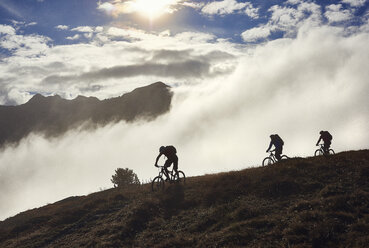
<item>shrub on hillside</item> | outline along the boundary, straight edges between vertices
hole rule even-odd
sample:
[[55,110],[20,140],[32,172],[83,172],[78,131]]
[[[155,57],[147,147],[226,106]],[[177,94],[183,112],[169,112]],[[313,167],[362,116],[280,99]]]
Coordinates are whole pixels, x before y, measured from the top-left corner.
[[115,171],[115,175],[113,175],[111,181],[114,185],[114,187],[124,187],[130,185],[139,185],[140,183],[139,178],[138,180],[137,174],[133,172],[133,170],[126,168],[125,169],[121,168],[117,168]]

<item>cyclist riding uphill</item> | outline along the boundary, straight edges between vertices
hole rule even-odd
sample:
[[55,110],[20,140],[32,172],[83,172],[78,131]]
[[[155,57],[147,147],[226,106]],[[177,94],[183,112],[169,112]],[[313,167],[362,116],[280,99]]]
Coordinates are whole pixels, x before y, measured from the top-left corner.
[[327,131],[320,131],[320,136],[317,142],[316,146],[318,146],[321,140],[323,140],[324,144],[323,148],[324,150],[324,152],[328,153],[331,143],[332,139],[332,135]]
[[283,141],[278,134],[273,134],[269,136],[271,139],[270,144],[267,150],[266,149],[266,153],[267,151],[268,153],[271,148],[273,144],[275,148],[275,156],[279,162],[280,158],[281,160],[281,156],[283,148],[284,143]]
[[167,160],[165,161],[164,166],[165,175],[167,178],[168,181],[169,179],[169,172],[167,168],[171,166],[172,162],[173,164],[173,169],[177,174],[178,166],[178,158],[176,154],[177,152],[175,147],[170,145],[171,146],[161,146],[159,150],[159,154],[156,159],[155,166],[156,167],[158,167],[157,163],[162,155],[166,156]]

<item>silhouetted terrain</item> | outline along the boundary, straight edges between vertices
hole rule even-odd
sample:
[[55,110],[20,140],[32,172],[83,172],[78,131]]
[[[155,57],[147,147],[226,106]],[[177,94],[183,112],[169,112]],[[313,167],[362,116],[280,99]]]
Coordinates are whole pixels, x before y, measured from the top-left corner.
[[68,198],[59,202],[19,214],[0,223],[0,247],[368,247],[369,241],[369,150],[340,153],[331,157],[295,158],[269,166],[253,168],[225,173],[188,178],[185,186],[173,185],[166,187],[164,192],[152,193],[149,185],[143,185],[135,188],[119,189],[111,189],[86,196]]
[[80,96],[72,100],[66,100],[57,95],[55,96],[45,97],[39,94],[36,95],[26,103],[18,106],[0,106],[0,147],[6,143],[16,143],[32,132],[36,132],[41,133],[47,136],[57,136],[64,133],[70,129],[78,127],[84,123],[88,127],[94,127],[122,120],[131,121],[141,118],[153,119],[169,110],[172,96],[168,86],[160,82],[158,82],[145,87],[138,88],[131,92],[118,97],[100,101],[97,98]]

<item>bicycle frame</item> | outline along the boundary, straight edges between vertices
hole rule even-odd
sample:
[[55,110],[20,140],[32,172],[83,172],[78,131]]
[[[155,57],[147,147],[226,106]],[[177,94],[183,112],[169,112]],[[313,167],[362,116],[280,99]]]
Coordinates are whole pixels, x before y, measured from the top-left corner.
[[326,151],[324,149],[324,143],[319,143],[318,146],[319,144],[320,148],[316,150],[314,154],[315,156],[320,155],[320,154],[316,152],[320,152],[322,155],[326,156],[330,154],[335,154],[334,150],[330,148],[328,149],[330,150]]
[[277,160],[274,153],[275,150],[269,151],[270,155],[269,156],[272,160],[274,163],[278,161]]
[[[157,167],[159,170],[159,175],[154,178],[151,184],[152,190],[153,191],[164,189],[164,184],[166,180],[163,177],[164,174],[165,176],[165,167],[163,166],[157,166]],[[178,183],[185,184],[186,179],[185,175],[182,170],[181,172],[180,170],[174,171],[172,167],[172,170],[168,170],[168,175],[169,183]]]
[[[274,151],[275,153],[275,149],[270,151],[269,152],[269,156],[263,159],[262,166],[273,164],[278,162],[278,160],[275,156]],[[281,159],[288,159],[290,158],[286,155],[281,155]]]
[[321,147],[319,149],[321,150],[323,154],[324,154],[328,153],[324,150],[324,144],[320,143],[321,144],[317,144]]
[[[156,166],[160,169],[159,174],[159,175],[157,176],[162,177],[165,175],[165,167],[163,166]],[[173,170],[168,170],[168,175],[170,180],[173,181],[175,177],[175,173],[174,175],[173,172],[175,170],[171,169]]]

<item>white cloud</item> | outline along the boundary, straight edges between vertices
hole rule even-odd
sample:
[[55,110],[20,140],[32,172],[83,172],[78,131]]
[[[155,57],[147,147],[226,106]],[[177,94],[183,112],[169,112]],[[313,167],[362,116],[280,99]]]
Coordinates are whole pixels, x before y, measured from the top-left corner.
[[26,24],[26,26],[33,26],[37,25],[37,22],[33,22]]
[[99,2],[98,5],[97,9],[103,10],[109,13],[109,14],[113,12],[115,8],[114,9],[114,4],[108,2],[104,2],[104,3]]
[[254,19],[260,18],[259,17],[259,13],[258,15],[259,9],[260,8],[254,8],[252,4],[251,3],[247,3],[245,10],[244,9],[245,14]]
[[70,30],[72,31],[76,31],[86,33],[90,33],[94,32],[94,28],[89,26],[79,26],[81,27],[77,27]]
[[244,13],[252,18],[258,18],[258,8],[254,8],[250,2],[242,2],[240,3],[235,0],[224,0],[222,1],[217,1],[211,2],[207,4],[203,7],[201,11],[205,14],[212,15],[224,15],[243,12]]
[[81,38],[82,36],[89,40],[90,40],[95,37],[96,34],[103,32],[104,28],[100,26],[95,27],[87,26],[81,26],[74,28],[70,29],[70,31],[79,32],[83,34],[79,35],[81,34],[77,34],[73,36],[68,37],[65,39],[73,40],[77,40]]
[[97,26],[97,28],[96,26],[94,31],[98,33],[103,31],[105,29],[101,26]]
[[0,33],[2,34],[15,35],[16,31],[14,28],[8,25],[4,25],[0,24]]
[[296,6],[290,7],[291,6],[285,7],[278,6],[276,5],[271,7],[269,10],[272,14],[271,18],[269,23],[274,26],[275,29],[279,29],[285,31],[292,29],[296,31],[298,28],[307,23],[314,24],[320,24],[321,20],[321,10],[320,6],[314,3],[310,3],[300,2]]
[[265,39],[270,36],[271,32],[271,31],[270,27],[266,26],[257,27],[244,31],[241,35],[244,41],[249,42],[255,42],[261,39]]
[[349,9],[343,9],[341,4],[333,4],[326,7],[325,17],[327,18],[330,23],[339,22],[350,20],[353,16]]
[[65,38],[68,40],[76,40],[80,39],[80,35],[78,34],[73,35],[75,36],[69,36]]
[[17,30],[24,27],[34,26],[38,24],[37,22],[33,22],[27,23],[24,21],[11,20],[11,22],[13,25]]
[[7,25],[0,25],[0,31],[4,34],[0,39],[0,47],[1,47],[10,51],[16,56],[26,56],[30,57],[34,56],[38,56],[42,54],[49,48],[49,44],[51,39],[47,37],[33,34],[24,36],[25,35],[20,35],[16,34],[16,30],[12,27]]
[[269,8],[269,12],[271,12],[271,16],[269,20],[266,24],[262,24],[257,27],[246,30],[240,36],[247,42],[254,42],[262,40],[268,38],[273,32],[280,31],[284,32],[284,37],[294,37],[296,34],[298,29],[304,26],[312,27],[321,25],[321,11],[320,6],[314,3],[305,2],[299,0],[295,1],[290,1],[286,2],[287,6],[283,6],[275,5]]
[[188,7],[190,7],[196,9],[200,9],[206,4],[204,3],[188,2],[183,2],[182,5]]
[[353,7],[360,7],[365,5],[366,1],[367,0],[343,0],[340,2],[345,3],[351,5]]
[[63,30],[68,30],[69,28],[69,26],[65,25],[59,25],[55,27],[56,29]]

